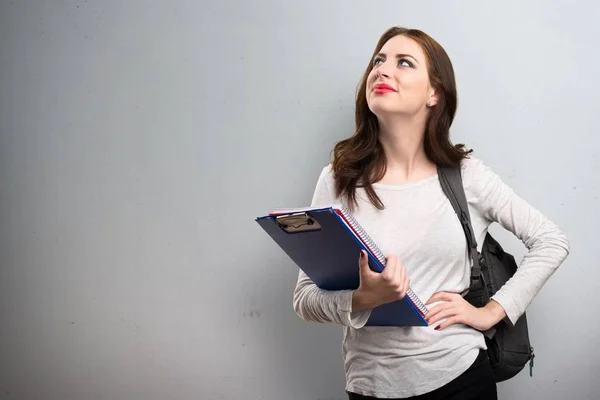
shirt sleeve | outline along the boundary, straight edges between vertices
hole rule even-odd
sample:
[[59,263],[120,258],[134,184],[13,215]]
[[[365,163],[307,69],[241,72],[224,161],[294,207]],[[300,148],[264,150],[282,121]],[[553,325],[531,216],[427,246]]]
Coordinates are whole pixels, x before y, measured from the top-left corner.
[[480,160],[476,159],[465,159],[464,176],[465,188],[473,198],[476,208],[491,222],[498,222],[501,226],[510,231],[523,242],[528,251],[520,263],[516,272],[491,298],[502,306],[506,313],[508,321],[514,325],[540,290],[545,283],[562,263],[568,255],[570,250],[570,244],[566,236],[556,224],[518,195],[496,174]]
[[[353,290],[343,290],[331,291],[320,289],[300,268],[297,282],[293,294],[293,306],[296,313],[300,318],[306,321],[325,323],[334,323],[359,329],[365,325],[371,313],[370,310],[355,312],[352,311],[352,302]],[[311,205],[330,205],[335,203],[329,189],[327,181],[330,179],[330,166],[326,166],[322,171],[319,177],[313,196]]]

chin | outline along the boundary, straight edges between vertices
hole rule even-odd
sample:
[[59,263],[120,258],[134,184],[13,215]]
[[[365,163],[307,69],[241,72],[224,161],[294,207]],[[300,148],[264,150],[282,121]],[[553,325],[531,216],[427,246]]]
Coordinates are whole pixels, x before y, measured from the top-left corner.
[[398,105],[385,104],[385,102],[374,101],[369,103],[369,109],[378,117],[382,116],[402,114],[403,112],[402,108],[398,107]]
[[380,96],[373,96],[367,100],[367,103],[372,112],[377,115],[379,113],[394,113],[401,112],[402,108],[398,103],[397,99],[387,98]]

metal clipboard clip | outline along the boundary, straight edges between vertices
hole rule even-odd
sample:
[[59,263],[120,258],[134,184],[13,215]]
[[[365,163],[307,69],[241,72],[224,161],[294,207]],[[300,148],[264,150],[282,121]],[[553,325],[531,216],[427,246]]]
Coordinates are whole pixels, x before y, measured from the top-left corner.
[[322,228],[318,221],[312,216],[305,212],[296,213],[285,215],[280,215],[275,218],[276,222],[282,230],[288,233],[295,233],[317,231],[322,229]]

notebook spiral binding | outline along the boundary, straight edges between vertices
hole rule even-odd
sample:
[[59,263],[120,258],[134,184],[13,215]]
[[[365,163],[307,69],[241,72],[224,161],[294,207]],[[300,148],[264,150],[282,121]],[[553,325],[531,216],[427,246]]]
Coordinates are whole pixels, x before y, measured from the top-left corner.
[[[339,205],[339,209],[342,215],[361,239],[364,241],[367,246],[373,253],[380,263],[384,266],[386,265],[386,260],[384,255],[365,230],[360,225],[350,212],[343,205]],[[419,299],[410,287],[407,291],[407,295],[411,301],[419,310],[424,317],[427,314],[428,310],[424,304]]]

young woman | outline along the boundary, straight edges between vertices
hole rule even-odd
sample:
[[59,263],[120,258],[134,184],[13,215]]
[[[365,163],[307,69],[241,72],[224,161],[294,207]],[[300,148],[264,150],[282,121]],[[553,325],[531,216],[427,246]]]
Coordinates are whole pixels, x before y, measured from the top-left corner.
[[[494,172],[462,146],[450,144],[449,131],[458,104],[453,69],[449,56],[436,41],[421,31],[395,27],[382,34],[362,79],[356,101],[356,132],[335,146],[333,162],[322,170],[313,197],[313,205],[340,203],[346,205],[387,257],[387,265],[383,273],[371,272],[364,254],[359,258],[360,284],[357,290],[321,291],[301,270],[294,293],[294,310],[304,320],[344,325],[343,348],[347,391],[350,399],[401,398],[447,399],[496,399],[496,386],[485,350],[486,346],[482,332],[504,319],[507,323],[515,323],[547,280],[568,255],[569,243],[562,231],[545,216],[517,195]],[[513,278],[503,286],[483,308],[475,308],[459,295],[470,285],[470,260],[463,231],[451,204],[443,192],[437,176],[437,165],[460,165],[475,236],[480,246],[491,223],[496,222],[516,235],[529,250]],[[372,308],[402,298],[410,286],[421,299],[427,299],[429,327],[364,327]]]

